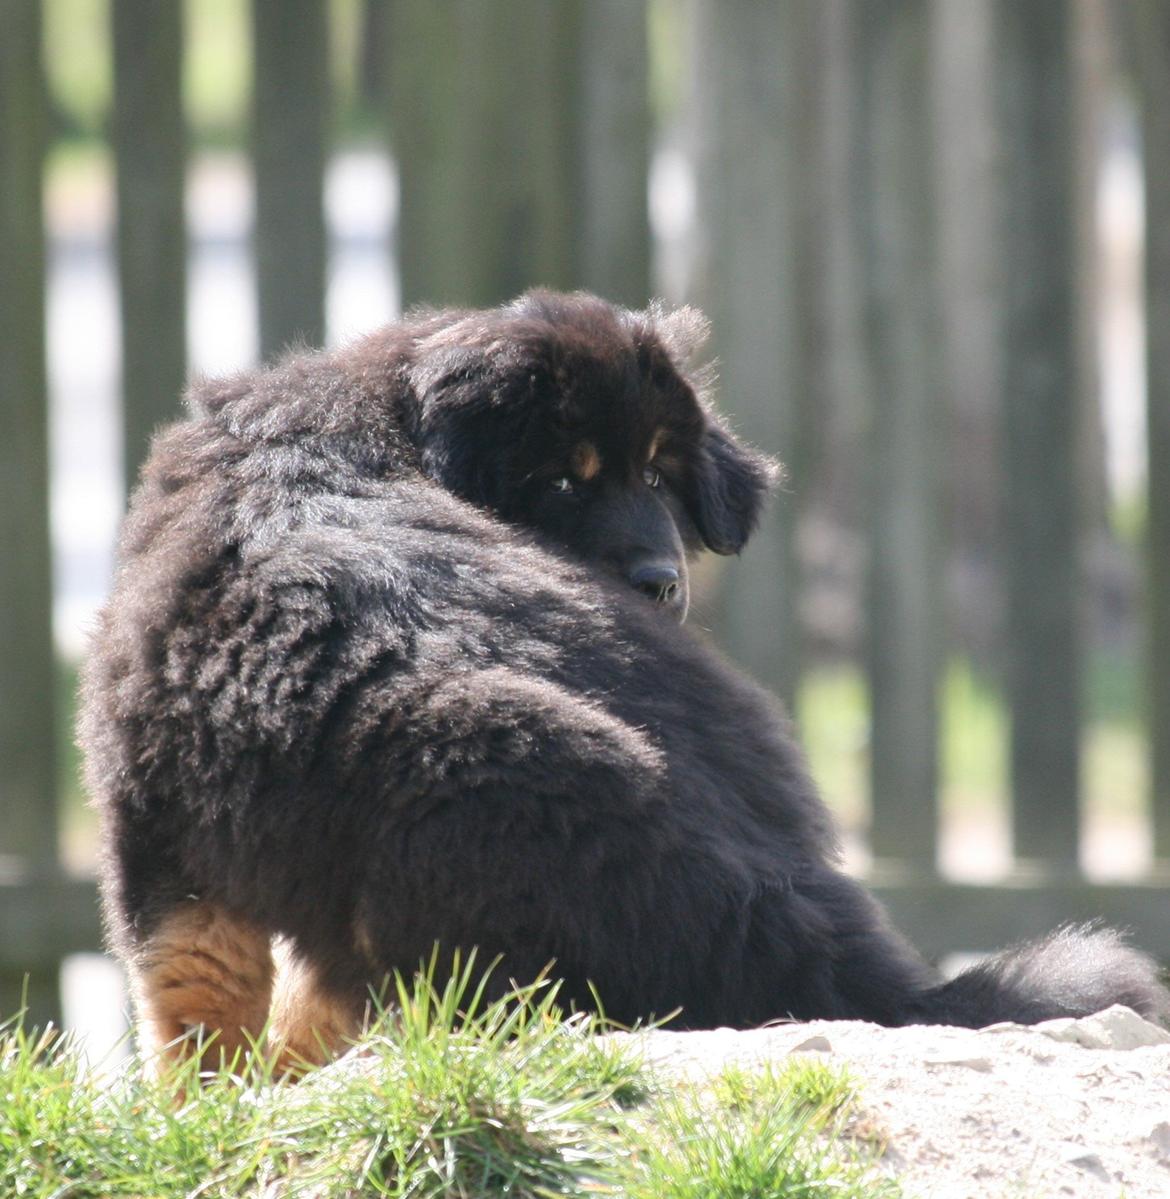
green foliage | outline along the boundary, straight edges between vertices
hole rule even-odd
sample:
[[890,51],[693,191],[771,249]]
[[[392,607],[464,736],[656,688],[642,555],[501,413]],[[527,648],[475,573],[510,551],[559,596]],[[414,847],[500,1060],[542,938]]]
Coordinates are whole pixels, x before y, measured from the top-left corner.
[[566,1016],[557,1007],[555,986],[543,981],[490,1003],[470,961],[450,982],[437,986],[433,970],[396,987],[395,1000],[347,1058],[308,1075],[299,1085],[273,1080],[267,1063],[236,1063],[199,1079],[194,1060],[147,1081],[136,1059],[110,1077],[90,1071],[67,1038],[30,1032],[17,1024],[0,1031],[0,1194],[39,1199],[94,1199],[308,1195],[541,1199],[593,1195],[645,1199],[661,1196],[840,1197],[895,1196],[898,1189],[876,1178],[869,1156],[848,1128],[857,1104],[852,1082],[818,1063],[799,1062],[758,1074],[731,1069],[703,1088],[682,1085],[659,1091],[637,1061],[637,1038],[614,1035],[601,1017]]
[[[227,1076],[212,1081],[201,1095],[190,1065],[165,1083],[149,1085],[126,1076],[105,1085],[90,1075],[69,1040],[50,1033],[27,1033],[18,1025],[0,1041],[0,1193],[37,1199],[103,1199],[107,1197],[191,1193],[199,1183],[215,1180],[209,1195],[240,1194],[232,1188],[247,1175],[227,1157],[239,1134],[254,1118],[251,1092]],[[184,1090],[197,1097],[184,1103]]]
[[[321,1194],[431,1195],[531,1197],[579,1193],[604,1173],[609,1154],[605,1133],[623,1096],[634,1086],[635,1068],[627,1058],[592,1035],[594,1021],[581,1017],[565,1019],[556,1004],[556,987],[539,982],[502,1001],[486,1004],[469,965],[452,981],[437,989],[431,972],[408,986],[399,979],[396,1005],[381,1016],[362,1047],[370,1059],[361,1072],[362,1086],[350,1069],[331,1068],[308,1078],[294,1097],[295,1116],[281,1132],[289,1150],[297,1152],[297,1181],[319,1188]],[[305,1143],[322,1146],[310,1161],[303,1153]],[[280,1097],[272,1113],[288,1106]]]
[[[246,137],[251,76],[251,26],[247,0],[198,0],[185,6],[184,103],[195,145],[240,145]],[[98,140],[105,135],[113,94],[110,0],[44,0],[44,58],[50,94],[59,132],[72,139]],[[362,33],[360,0],[329,0],[331,73],[335,89],[333,104],[343,137],[360,133],[369,116],[359,110],[357,64]]]
[[1131,643],[1127,645],[1092,651],[1087,656],[1086,714],[1089,721],[1096,724],[1109,724],[1117,727],[1134,726],[1140,718],[1142,709],[1142,664],[1139,660],[1138,645]]
[[201,0],[187,6],[185,16],[184,102],[188,120],[197,139],[218,144],[239,144],[246,126],[251,78],[251,28],[248,5],[237,0]]
[[[1000,688],[962,657],[948,663],[941,692],[941,769],[944,807],[952,811],[985,811],[1004,804],[1007,793],[1009,718]],[[1146,789],[1143,740],[1139,722],[1139,671],[1135,657],[1115,652],[1091,654],[1086,675],[1084,750],[1086,757],[1086,803],[1108,813],[1130,812],[1139,806]],[[861,823],[867,810],[868,774],[868,712],[863,673],[852,666],[814,670],[803,680],[798,709],[801,731],[813,774],[830,805],[847,826]]]
[[63,131],[74,136],[94,138],[102,136],[112,101],[112,51],[109,0],[45,0],[43,5],[44,25],[44,61],[53,107]]
[[867,808],[869,735],[868,730],[868,709],[864,677],[861,671],[852,666],[842,665],[811,671],[803,678],[797,704],[800,733],[813,774],[824,796],[840,819],[851,825],[859,825]]
[[1001,803],[1007,787],[1008,714],[997,687],[988,679],[978,673],[967,659],[952,659],[948,664],[943,686],[942,735],[942,774],[946,805],[959,810],[986,809]]
[[686,85],[691,67],[683,24],[678,18],[677,7],[669,0],[650,0],[648,7],[649,86],[651,107],[658,125],[667,125],[676,120],[685,103]]
[[862,1130],[851,1132],[848,1121],[855,1113],[856,1091],[847,1075],[820,1062],[796,1060],[754,1073],[733,1067],[714,1080],[707,1103],[698,1103],[686,1092],[665,1102],[653,1116],[653,1130],[628,1158],[628,1179],[620,1194],[633,1199],[896,1199],[902,1192],[898,1184],[877,1172],[869,1139]]

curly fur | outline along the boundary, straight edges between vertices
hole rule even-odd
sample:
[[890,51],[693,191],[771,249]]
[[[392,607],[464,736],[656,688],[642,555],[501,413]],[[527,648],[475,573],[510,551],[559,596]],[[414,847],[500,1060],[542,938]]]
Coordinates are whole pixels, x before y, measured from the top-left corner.
[[[694,311],[625,313],[591,297],[532,293],[500,310],[423,312],[336,353],[299,353],[271,367],[193,386],[188,417],[157,436],[122,534],[119,572],[85,668],[81,740],[104,831],[103,895],[110,942],[130,968],[143,1037],[154,1045],[213,1028],[231,1046],[273,1010],[278,1034],[309,1057],[315,1038],[323,1056],[358,1025],[369,987],[442,949],[503,956],[497,979],[529,979],[554,960],[564,999],[628,1022],[680,1009],[676,1027],[749,1026],[782,1016],[982,1023],[1084,1012],[1120,999],[1153,1016],[1168,1010],[1151,962],[1107,933],[1068,930],[944,985],[895,932],[864,888],[838,871],[833,827],[774,701],[696,640],[630,584],[647,560],[684,574],[669,590],[676,617],[685,607],[685,559],[702,548],[737,553],[750,535],[776,467],[738,442],[714,414],[688,358],[704,324]],[[273,1004],[270,944],[279,937],[289,983]],[[590,479],[569,477],[572,461],[587,462]]]

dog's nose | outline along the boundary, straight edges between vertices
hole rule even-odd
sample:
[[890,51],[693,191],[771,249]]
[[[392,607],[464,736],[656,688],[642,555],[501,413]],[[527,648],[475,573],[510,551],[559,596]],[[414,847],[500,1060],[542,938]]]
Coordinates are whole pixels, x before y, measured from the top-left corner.
[[679,572],[674,566],[664,563],[647,563],[636,567],[629,575],[630,585],[658,603],[667,603],[675,598],[679,589]]

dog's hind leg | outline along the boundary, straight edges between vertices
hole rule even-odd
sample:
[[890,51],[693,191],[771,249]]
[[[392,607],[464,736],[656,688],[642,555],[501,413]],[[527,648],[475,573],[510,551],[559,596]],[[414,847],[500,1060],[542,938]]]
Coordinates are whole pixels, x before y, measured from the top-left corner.
[[298,1075],[339,1055],[361,1033],[368,1005],[353,999],[354,994],[363,994],[361,987],[354,987],[346,998],[324,986],[320,969],[297,954],[291,943],[279,938],[274,945],[276,972],[269,1029],[270,1046],[276,1050],[275,1073]]
[[129,961],[130,982],[137,1015],[139,1047],[145,1058],[153,1058],[156,1069],[168,1060],[180,1060],[198,1051],[205,1069],[247,1054],[263,1033],[268,1017],[274,974],[269,934],[265,930],[213,903],[191,899],[168,911],[140,944]]

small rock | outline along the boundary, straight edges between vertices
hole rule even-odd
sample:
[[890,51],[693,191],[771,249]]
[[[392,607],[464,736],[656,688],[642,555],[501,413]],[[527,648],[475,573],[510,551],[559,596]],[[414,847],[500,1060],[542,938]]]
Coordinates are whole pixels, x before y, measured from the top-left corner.
[[1120,1005],[1115,1005],[1099,1013],[1084,1018],[1051,1020],[1035,1026],[1035,1031],[1053,1040],[1074,1043],[1086,1048],[1125,1050],[1157,1045],[1170,1044],[1170,1032],[1146,1020],[1131,1009]]
[[1170,1158],[1170,1122],[1163,1121],[1153,1126],[1145,1138],[1158,1152],[1161,1156]]
[[971,1058],[929,1058],[923,1059],[926,1066],[949,1066],[965,1068],[985,1073],[992,1073],[993,1065],[990,1059],[982,1057],[973,1057]]
[[789,1051],[790,1053],[805,1052],[824,1052],[829,1053],[833,1052],[832,1046],[829,1040],[821,1035],[814,1035],[794,1046]]
[[1005,1021],[988,1025],[979,1030],[981,1035],[986,1034],[1019,1033],[1025,1033],[1031,1031],[1031,1026],[1023,1025],[1016,1022]]
[[1078,1168],[1103,1182],[1111,1182],[1111,1178],[1102,1160],[1098,1154],[1081,1150],[1074,1156],[1067,1158],[1068,1164]]

